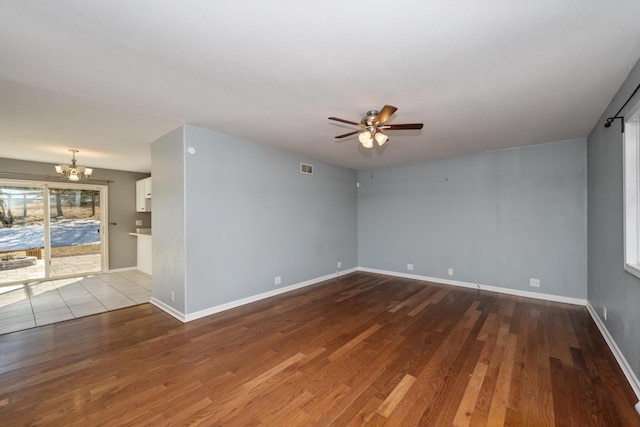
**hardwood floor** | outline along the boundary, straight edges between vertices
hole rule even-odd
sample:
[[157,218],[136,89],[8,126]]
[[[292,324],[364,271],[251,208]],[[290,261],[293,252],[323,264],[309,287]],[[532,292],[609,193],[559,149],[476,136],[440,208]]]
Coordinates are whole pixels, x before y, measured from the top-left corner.
[[640,425],[640,420],[634,409],[636,398],[585,308],[467,289],[363,273],[357,273],[185,324],[147,304],[11,334],[0,336],[0,424],[5,425],[223,425],[316,426],[376,425],[406,426],[491,425],[627,426]]

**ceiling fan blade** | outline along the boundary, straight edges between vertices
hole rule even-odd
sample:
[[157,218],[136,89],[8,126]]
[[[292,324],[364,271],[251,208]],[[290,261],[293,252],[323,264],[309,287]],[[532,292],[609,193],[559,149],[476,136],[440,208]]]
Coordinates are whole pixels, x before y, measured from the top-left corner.
[[354,135],[359,133],[360,132],[359,130],[357,131],[352,132],[337,136],[334,137],[339,139]]
[[377,123],[377,126],[380,126],[384,124],[397,110],[397,108],[393,106],[387,105],[385,105],[372,122]]
[[424,124],[420,123],[415,123],[417,124],[397,124],[385,125],[379,128],[389,130],[405,130],[418,129],[422,129]]
[[330,117],[327,119],[354,125],[362,127],[364,126],[360,123],[357,123],[355,122],[342,119],[334,117]]

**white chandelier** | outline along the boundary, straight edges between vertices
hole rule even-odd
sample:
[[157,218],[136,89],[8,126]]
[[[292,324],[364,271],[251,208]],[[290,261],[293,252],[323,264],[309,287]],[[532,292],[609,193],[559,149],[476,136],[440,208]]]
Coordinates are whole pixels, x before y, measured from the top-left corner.
[[88,179],[91,175],[93,171],[91,168],[76,165],[76,159],[75,154],[80,150],[70,149],[72,153],[71,165],[56,165],[55,167],[56,171],[61,178],[71,181],[78,181]]

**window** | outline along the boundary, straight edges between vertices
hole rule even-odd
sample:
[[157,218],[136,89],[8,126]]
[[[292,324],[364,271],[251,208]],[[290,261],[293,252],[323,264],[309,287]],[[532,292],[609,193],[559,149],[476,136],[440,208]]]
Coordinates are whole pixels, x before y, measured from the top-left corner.
[[624,269],[640,278],[640,154],[640,101],[625,115],[631,119],[625,119],[625,131],[623,135],[624,166],[623,170],[624,232],[624,252],[625,260]]

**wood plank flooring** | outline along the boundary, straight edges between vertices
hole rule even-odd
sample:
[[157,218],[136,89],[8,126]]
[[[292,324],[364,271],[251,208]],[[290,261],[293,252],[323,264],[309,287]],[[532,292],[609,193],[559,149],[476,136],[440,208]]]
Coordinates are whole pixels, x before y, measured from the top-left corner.
[[184,324],[148,304],[0,336],[0,425],[34,425],[71,426],[162,425],[185,425],[348,426],[352,425],[425,426],[629,426],[640,425],[640,420],[634,409],[636,398],[585,308],[487,292],[364,273],[357,273]]

